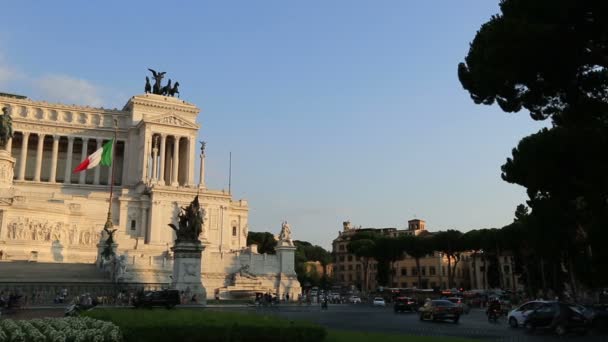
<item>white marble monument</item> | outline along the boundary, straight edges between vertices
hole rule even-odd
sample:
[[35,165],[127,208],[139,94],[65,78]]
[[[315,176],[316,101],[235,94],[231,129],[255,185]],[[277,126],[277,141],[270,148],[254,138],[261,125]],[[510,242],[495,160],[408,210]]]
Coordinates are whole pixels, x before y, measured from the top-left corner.
[[[256,278],[255,290],[266,290],[296,298],[300,290],[293,269],[293,250],[279,250],[276,255],[261,255],[246,246],[249,206],[246,200],[235,200],[227,191],[208,189],[204,179],[204,151],[197,148],[196,140],[200,126],[196,121],[200,111],[195,105],[174,97],[152,94],[132,96],[121,110],[48,103],[0,93],[0,108],[6,107],[13,120],[14,137],[7,142],[5,151],[0,152],[0,248],[4,261],[25,260],[71,263],[94,263],[98,258],[98,244],[104,241],[101,233],[106,222],[108,205],[112,208],[111,220],[115,233],[116,253],[125,260],[126,266],[121,278],[125,282],[167,285],[172,283],[174,253],[170,249],[176,236],[166,223],[177,223],[177,212],[198,194],[201,205],[207,212],[205,228],[201,235],[203,246],[200,273],[209,299],[219,292],[228,297],[235,285],[235,275],[245,264]],[[114,196],[108,204],[109,183],[112,178],[109,167],[100,166],[77,174],[71,173],[75,166],[114,136],[114,122],[118,124],[115,152]],[[195,172],[197,157],[201,157],[199,172]]]

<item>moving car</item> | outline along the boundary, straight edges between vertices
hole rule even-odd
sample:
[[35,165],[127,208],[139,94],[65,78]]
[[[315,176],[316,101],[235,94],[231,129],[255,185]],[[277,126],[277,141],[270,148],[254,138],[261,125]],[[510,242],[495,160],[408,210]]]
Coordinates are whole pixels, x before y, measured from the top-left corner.
[[448,300],[432,300],[426,302],[419,310],[419,316],[420,320],[428,319],[433,321],[451,319],[454,323],[458,323],[460,316],[460,310],[455,304]]
[[584,314],[580,312],[576,305],[569,304],[558,302],[546,302],[526,316],[525,326],[528,331],[532,331],[538,328],[550,330],[561,336],[571,331],[576,331],[583,334],[587,333],[591,327],[591,322]]
[[384,299],[380,297],[375,297],[373,300],[373,306],[386,306],[386,303]]
[[450,297],[446,299],[457,305],[461,311],[461,313],[468,314],[470,311],[470,307],[464,302],[463,298],[459,297]]
[[167,308],[172,308],[180,303],[180,296],[178,290],[162,290],[160,291],[150,291],[142,292],[135,298],[134,303],[135,307],[144,307],[163,306]]
[[394,311],[397,312],[409,311],[413,312],[417,310],[417,304],[415,300],[413,298],[409,297],[398,297],[395,299],[394,306]]
[[507,320],[511,328],[516,328],[524,325],[527,315],[543,304],[548,302],[546,301],[529,301],[510,311],[507,316]]

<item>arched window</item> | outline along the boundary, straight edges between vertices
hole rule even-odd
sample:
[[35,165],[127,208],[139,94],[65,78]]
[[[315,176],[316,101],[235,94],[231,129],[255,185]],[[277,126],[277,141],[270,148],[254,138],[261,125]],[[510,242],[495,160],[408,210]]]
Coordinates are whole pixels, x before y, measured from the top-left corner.
[[234,226],[232,228],[232,236],[237,236],[237,228],[238,227]]

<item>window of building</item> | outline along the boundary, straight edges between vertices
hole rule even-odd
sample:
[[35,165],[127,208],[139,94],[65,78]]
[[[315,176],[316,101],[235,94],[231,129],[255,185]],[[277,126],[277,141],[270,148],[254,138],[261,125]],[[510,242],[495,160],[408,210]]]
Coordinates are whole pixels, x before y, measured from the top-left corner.
[[442,288],[446,288],[447,287],[445,282],[442,283]]
[[348,270],[352,271],[353,269],[353,265],[351,264],[348,265]]
[[418,285],[418,283],[417,282],[413,282],[412,285],[412,287],[417,287]]
[[411,272],[412,276],[417,276],[418,274],[417,269],[416,267],[412,267]]
[[344,251],[345,249],[345,248],[344,244],[340,244],[338,247],[339,251]]
[[356,264],[356,270],[360,270],[361,269],[361,265],[360,264]]
[[421,274],[422,276],[426,276],[426,266],[422,266],[421,269]]
[[136,230],[136,222],[135,220],[131,220],[131,230]]
[[401,268],[401,275],[403,276],[407,276],[407,269],[405,268]]
[[348,260],[350,263],[353,259],[352,255],[348,255],[347,260],[348,258]]
[[356,261],[360,261],[360,257],[358,256],[356,256],[355,259]]
[[393,288],[397,288],[398,287],[398,283],[394,282],[393,281],[392,286]]
[[342,273],[340,276],[340,280],[342,281],[346,280],[344,278],[344,276]]
[[339,261],[342,262],[346,261],[345,260],[345,259],[344,255],[340,255],[339,257]]
[[504,259],[504,263],[508,263],[508,257],[506,256],[504,256],[503,261]]
[[431,282],[430,285],[431,288],[435,288],[436,286],[436,282]]
[[353,278],[352,274],[349,274],[348,276],[348,280],[351,281],[353,280]]
[[509,278],[504,279],[506,280],[506,286],[507,288],[511,287],[510,280]]
[[237,228],[238,227],[234,226],[232,228],[232,236],[237,236]]
[[344,271],[345,269],[344,265],[340,265],[339,269],[341,270],[339,271]]
[[436,274],[436,268],[434,266],[430,266],[429,268],[429,272],[430,276],[435,276]]

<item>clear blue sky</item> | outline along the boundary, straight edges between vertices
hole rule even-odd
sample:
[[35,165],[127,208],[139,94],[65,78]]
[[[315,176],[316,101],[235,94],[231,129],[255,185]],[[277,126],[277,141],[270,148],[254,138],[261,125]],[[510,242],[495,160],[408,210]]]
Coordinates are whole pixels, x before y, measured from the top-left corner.
[[525,189],[500,180],[500,167],[520,139],[547,124],[533,122],[526,113],[504,114],[495,106],[476,106],[457,80],[457,65],[464,57],[477,29],[498,11],[498,0],[440,1],[205,1],[155,2],[11,1],[3,4],[0,25],[0,91],[24,94],[33,99],[121,108],[131,95],[142,93],[148,67],[168,72],[167,77],[180,82],[181,98],[202,108],[200,138],[208,141],[207,182],[214,189],[227,188],[228,154],[233,153],[233,194],[250,202],[250,230],[279,232],[282,219],[291,223],[294,237],[328,247],[347,218],[355,225],[402,228],[414,216],[426,220],[429,230],[499,227],[511,222],[515,206],[525,200]]

